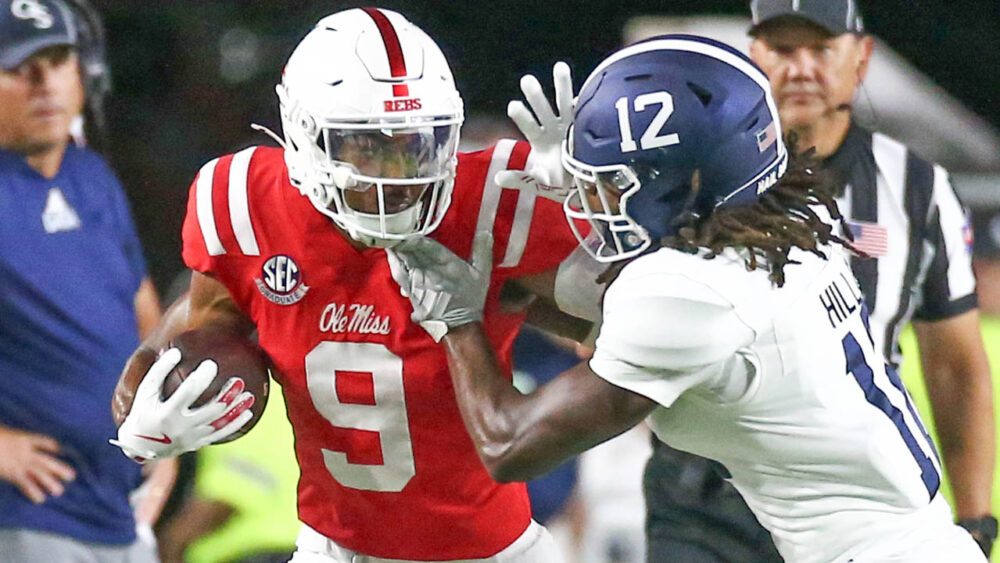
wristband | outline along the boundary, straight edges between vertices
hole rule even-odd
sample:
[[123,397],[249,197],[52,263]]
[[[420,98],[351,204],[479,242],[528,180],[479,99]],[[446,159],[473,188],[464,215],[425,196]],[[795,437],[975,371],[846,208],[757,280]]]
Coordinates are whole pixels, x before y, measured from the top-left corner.
[[997,537],[998,531],[998,520],[994,517],[990,515],[978,518],[968,518],[958,520],[957,524],[968,531],[987,557],[989,557],[993,544]]

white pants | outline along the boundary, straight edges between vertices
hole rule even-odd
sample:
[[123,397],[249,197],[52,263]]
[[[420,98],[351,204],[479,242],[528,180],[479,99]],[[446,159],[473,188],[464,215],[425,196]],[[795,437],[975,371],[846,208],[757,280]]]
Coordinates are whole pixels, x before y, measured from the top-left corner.
[[[561,563],[563,558],[551,535],[544,527],[532,520],[525,532],[510,545],[491,557],[480,559],[447,560],[451,563]],[[303,525],[296,541],[296,551],[289,563],[419,563],[408,560],[387,559],[363,555],[342,547],[308,526]]]
[[951,528],[935,534],[931,537],[911,537],[909,542],[892,544],[883,543],[846,558],[838,559],[836,563],[987,563],[987,560],[978,546],[967,531],[955,525]]
[[924,521],[914,521],[911,528],[901,533],[889,535],[882,540],[862,547],[851,553],[836,559],[835,563],[987,563],[986,557],[967,531],[951,522],[951,511],[942,497],[938,495],[925,510],[921,516]]
[[28,529],[0,529],[0,561],[6,562],[29,563],[97,562],[104,563],[153,563],[159,561],[156,551],[155,542],[144,542],[141,538],[128,545],[110,545],[94,544],[47,532]]

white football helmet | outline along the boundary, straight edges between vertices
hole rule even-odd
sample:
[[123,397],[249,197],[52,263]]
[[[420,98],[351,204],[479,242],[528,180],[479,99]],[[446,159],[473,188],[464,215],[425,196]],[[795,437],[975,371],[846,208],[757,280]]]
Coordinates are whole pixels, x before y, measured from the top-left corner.
[[285,145],[285,158],[291,182],[322,212],[357,240],[374,247],[389,247],[404,239],[432,232],[440,223],[450,205],[457,162],[459,131],[463,118],[463,105],[448,64],[439,48],[429,36],[396,12],[373,8],[355,8],[322,18],[294,50],[285,68],[281,84],[277,86]]

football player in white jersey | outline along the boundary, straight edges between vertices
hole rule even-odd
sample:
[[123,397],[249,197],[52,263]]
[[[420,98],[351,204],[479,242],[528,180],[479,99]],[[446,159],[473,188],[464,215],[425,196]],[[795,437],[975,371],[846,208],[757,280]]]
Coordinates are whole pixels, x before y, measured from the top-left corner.
[[899,379],[872,344],[863,302],[839,240],[826,222],[840,215],[814,162],[784,147],[778,115],[765,75],[737,50],[705,38],[662,36],[627,48],[599,64],[580,91],[561,159],[577,186],[564,205],[569,218],[587,218],[604,241],[589,248],[596,260],[611,263],[612,280],[603,300],[604,321],[594,357],[529,395],[520,395],[500,373],[479,319],[489,277],[490,235],[478,235],[472,265],[427,238],[404,244],[393,251],[394,276],[414,306],[413,318],[429,329],[448,331],[443,341],[463,419],[487,468],[498,481],[526,480],[646,419],[662,441],[720,462],[763,525],[770,530],[784,559],[803,562],[936,561],[985,561],[969,534],[953,524],[949,507],[938,493],[941,463]]

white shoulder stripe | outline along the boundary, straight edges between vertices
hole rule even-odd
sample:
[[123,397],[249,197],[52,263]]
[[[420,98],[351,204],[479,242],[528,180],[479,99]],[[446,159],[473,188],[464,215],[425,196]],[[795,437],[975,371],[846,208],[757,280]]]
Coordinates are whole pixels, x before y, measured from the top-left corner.
[[[906,185],[906,175],[907,151],[906,147],[894,139],[879,133],[873,133],[872,138],[872,150],[878,173],[878,187],[879,193],[886,193],[891,196],[892,208],[905,209]],[[908,226],[902,226],[900,232],[908,232]],[[883,219],[880,212],[879,222]]]
[[196,205],[198,221],[206,247],[210,256],[222,255],[226,253],[216,229],[212,197],[214,172],[219,159],[214,159],[203,166],[199,172],[196,184]]
[[248,205],[248,172],[251,159],[257,147],[253,146],[238,153],[233,157],[229,173],[228,197],[230,218],[236,239],[243,254],[249,256],[259,256],[260,252],[252,225]]
[[[499,267],[512,268],[519,264],[523,256],[527,243],[537,196],[526,191],[520,191],[512,227],[503,262]],[[531,169],[534,153],[530,153],[524,169]]]
[[[876,222],[887,230],[887,252],[876,261],[877,282],[874,287],[875,307],[870,313],[871,317],[886,322],[896,314],[902,306],[901,284],[905,276],[909,254],[909,234],[911,230],[910,218],[906,212],[906,174],[907,148],[885,134],[873,133],[871,142],[872,152],[877,171],[875,186],[859,186],[852,189],[874,189],[876,194],[877,217]],[[902,322],[893,328],[892,343],[897,340],[902,327]],[[912,308],[912,302],[906,306]]]
[[488,230],[492,232],[502,189],[494,182],[497,172],[506,169],[515,144],[513,140],[505,139],[498,142],[494,149],[491,162],[487,172],[483,189],[483,194],[477,221],[476,232]]
[[523,256],[526,246],[535,204],[536,196],[523,190],[519,195],[514,219],[504,259],[500,266],[508,268],[517,266]]
[[948,299],[953,300],[975,293],[976,282],[971,265],[971,255],[967,246],[966,236],[968,227],[966,214],[952,187],[947,171],[939,165],[934,165],[934,199],[938,209],[938,218],[943,238],[943,247],[936,250],[947,254],[948,262],[946,276],[948,287]]
[[891,137],[878,133],[872,133],[872,153],[875,158],[875,165],[882,174],[891,180],[893,189],[901,196],[906,192],[904,184],[906,179],[906,146]]

